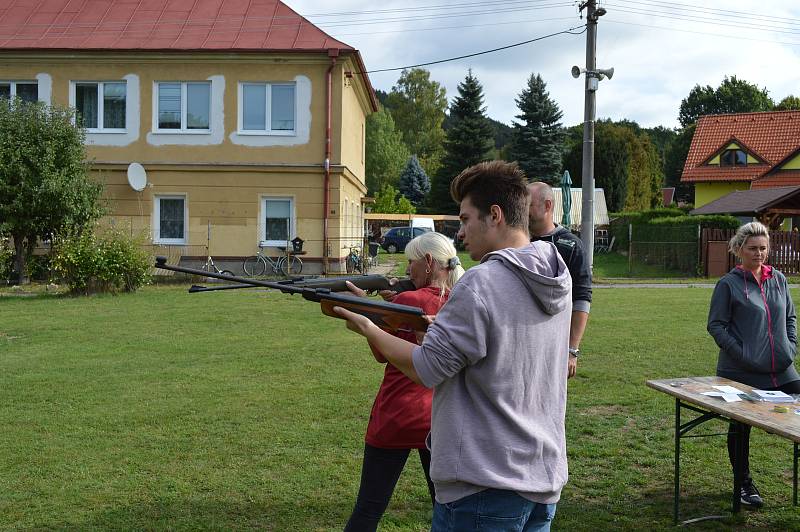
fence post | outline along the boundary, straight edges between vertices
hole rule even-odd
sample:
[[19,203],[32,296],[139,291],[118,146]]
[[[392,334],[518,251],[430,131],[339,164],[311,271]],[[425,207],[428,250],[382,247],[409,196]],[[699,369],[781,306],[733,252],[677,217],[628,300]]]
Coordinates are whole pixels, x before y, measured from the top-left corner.
[[628,272],[629,276],[632,275],[632,247],[633,249],[632,242],[632,225],[633,224],[629,223],[629,227],[628,236],[629,240],[628,261]]
[[701,226],[699,223],[697,226],[697,240],[698,244],[697,251],[697,258],[695,267],[695,271],[696,275],[700,276],[704,276],[705,271],[701,273],[701,265],[703,253],[702,246],[701,230]]

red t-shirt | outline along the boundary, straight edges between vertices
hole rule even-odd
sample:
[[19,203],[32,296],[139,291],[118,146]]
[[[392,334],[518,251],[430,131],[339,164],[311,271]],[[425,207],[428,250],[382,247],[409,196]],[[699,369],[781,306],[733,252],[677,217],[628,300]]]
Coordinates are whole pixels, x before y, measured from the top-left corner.
[[[400,371],[391,364],[387,362],[383,380],[372,409],[365,439],[367,444],[380,448],[425,448],[425,440],[430,429],[431,415],[432,390],[413,382]],[[448,293],[440,298],[440,288],[426,287],[421,289],[399,293],[391,302],[395,303],[419,307],[428,315],[435,315],[447,299]],[[394,335],[417,344],[415,333],[411,332],[399,332]]]

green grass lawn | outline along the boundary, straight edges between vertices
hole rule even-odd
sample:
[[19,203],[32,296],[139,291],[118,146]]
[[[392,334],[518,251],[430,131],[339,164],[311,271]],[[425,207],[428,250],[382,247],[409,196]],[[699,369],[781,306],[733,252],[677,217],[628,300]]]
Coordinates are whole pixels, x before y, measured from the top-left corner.
[[[139,529],[156,530],[261,529],[279,531],[341,531],[357,494],[364,429],[382,373],[362,339],[345,329],[343,322],[322,316],[317,306],[299,298],[255,289],[188,295],[185,286],[165,286],[114,297],[2,297],[0,305],[0,529],[41,530]],[[597,289],[576,379],[570,380],[567,419],[570,478],[559,505],[554,530],[665,530],[671,528],[673,400],[644,386],[647,379],[714,374],[716,351],[704,328],[710,289]],[[735,527],[775,530],[800,529],[800,514],[791,505],[791,443],[755,430],[752,439],[752,470],[768,506],[721,523],[701,523],[696,530],[726,530]],[[723,437],[684,440],[682,496],[684,517],[727,512],[731,477]],[[382,525],[381,531],[426,531],[431,517],[424,481],[416,458],[410,459]]]

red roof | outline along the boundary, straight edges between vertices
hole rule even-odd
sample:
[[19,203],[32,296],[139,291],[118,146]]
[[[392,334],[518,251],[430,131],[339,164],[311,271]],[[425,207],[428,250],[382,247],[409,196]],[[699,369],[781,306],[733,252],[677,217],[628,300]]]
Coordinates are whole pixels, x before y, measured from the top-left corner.
[[[749,181],[753,181],[752,187],[765,186],[783,186],[800,184],[800,177],[794,171],[778,171],[766,176],[776,165],[800,148],[800,111],[782,111],[703,116],[698,121],[681,178],[681,182]],[[737,167],[729,167],[711,166],[704,164],[714,153],[727,146],[730,142],[735,142],[758,158],[764,160],[767,164],[753,164]],[[759,183],[761,177],[765,178],[763,184]]]
[[355,50],[348,45],[331,37],[279,0],[11,0],[0,3],[0,50],[39,50],[43,49],[82,50],[271,51],[321,51],[329,49]]

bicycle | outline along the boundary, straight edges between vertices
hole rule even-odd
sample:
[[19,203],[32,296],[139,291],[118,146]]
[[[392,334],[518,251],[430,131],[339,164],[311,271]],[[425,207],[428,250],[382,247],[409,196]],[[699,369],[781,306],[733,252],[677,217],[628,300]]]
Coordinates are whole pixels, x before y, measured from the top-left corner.
[[282,276],[299,275],[302,271],[303,265],[302,260],[290,252],[284,247],[278,247],[284,254],[283,256],[275,257],[274,258],[264,253],[264,246],[259,245],[259,249],[256,255],[246,258],[243,262],[243,271],[249,276],[257,276],[264,275],[268,267],[273,274]]
[[371,259],[368,257],[364,257],[361,248],[357,247],[350,247],[350,252],[347,257],[345,264],[347,273],[353,273],[357,271],[361,274],[366,275],[369,270]]
[[205,264],[200,268],[210,273],[217,273],[230,276],[234,275],[232,271],[226,269],[220,270],[215,264],[211,256],[207,252],[207,260]]

